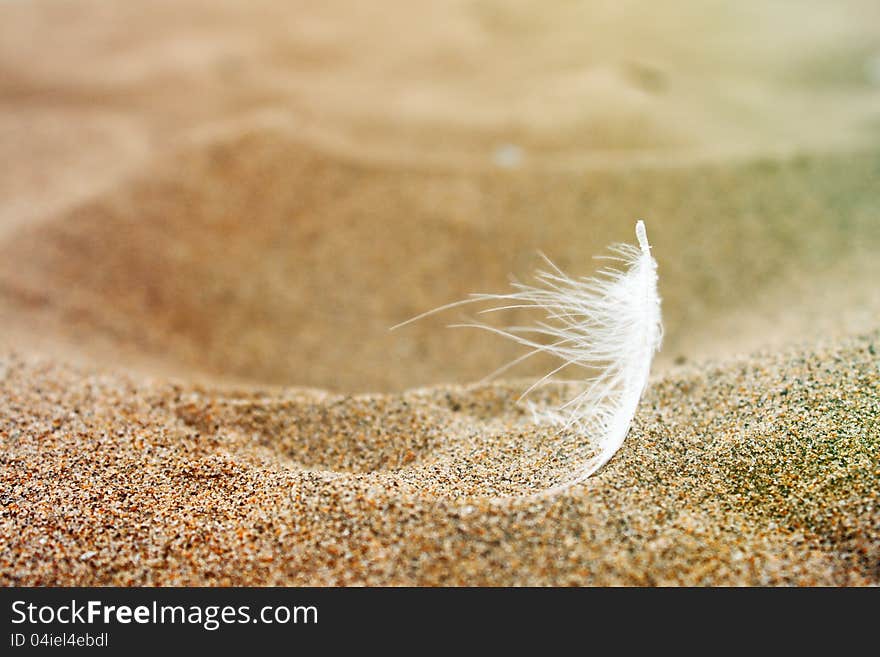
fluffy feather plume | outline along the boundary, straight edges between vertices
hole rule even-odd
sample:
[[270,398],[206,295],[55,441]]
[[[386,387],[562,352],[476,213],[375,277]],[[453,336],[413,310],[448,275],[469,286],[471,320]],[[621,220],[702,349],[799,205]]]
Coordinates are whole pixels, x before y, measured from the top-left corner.
[[543,319],[530,326],[517,326],[500,329],[481,323],[454,325],[479,328],[504,336],[528,348],[528,352],[495,372],[493,376],[536,354],[547,353],[559,359],[562,363],[527,389],[523,397],[568,367],[581,368],[584,374],[579,392],[553,410],[532,409],[538,421],[552,423],[564,431],[586,436],[597,446],[597,454],[577,470],[573,478],[552,490],[564,489],[587,478],[609,461],[623,443],[647,383],[654,353],[659,349],[662,337],[661,309],[657,286],[657,264],[652,256],[643,220],[636,223],[637,245],[615,244],[606,258],[620,264],[621,268],[603,268],[594,277],[570,278],[545,257],[549,269],[536,272],[534,285],[513,283],[514,292],[504,294],[474,294],[467,299],[425,313],[404,323],[465,303],[487,302],[496,304],[481,313],[518,308],[534,309],[543,313]]

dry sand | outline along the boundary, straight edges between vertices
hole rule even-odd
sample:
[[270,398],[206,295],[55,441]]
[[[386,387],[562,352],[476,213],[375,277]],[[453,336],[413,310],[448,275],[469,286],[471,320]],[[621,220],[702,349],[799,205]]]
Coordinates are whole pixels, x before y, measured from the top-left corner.
[[[0,553],[0,584],[877,584],[880,580],[880,192],[880,19],[875,2],[736,3],[674,2],[653,16],[634,3],[413,2],[179,2],[26,1],[0,4]],[[592,448],[569,444],[531,421],[516,402],[526,380],[471,384],[520,352],[488,335],[441,328],[456,312],[389,333],[389,325],[475,291],[503,291],[509,274],[527,276],[541,249],[572,274],[591,274],[594,254],[630,235],[635,218],[646,218],[659,265],[667,338],[627,441],[617,456],[591,480],[551,500],[521,497],[562,479]],[[538,362],[510,373],[525,378],[548,366]]]
[[626,445],[606,468],[579,487],[546,501],[511,498],[555,483],[571,466],[570,453],[542,429],[531,426],[516,406],[513,386],[431,388],[395,395],[336,396],[325,393],[251,389],[237,393],[78,371],[45,361],[4,357],[0,405],[3,415],[2,579],[5,584],[721,584],[872,584],[880,579],[880,467],[877,460],[880,408],[879,334],[820,350],[770,354],[726,365],[674,370],[654,383],[643,401]]

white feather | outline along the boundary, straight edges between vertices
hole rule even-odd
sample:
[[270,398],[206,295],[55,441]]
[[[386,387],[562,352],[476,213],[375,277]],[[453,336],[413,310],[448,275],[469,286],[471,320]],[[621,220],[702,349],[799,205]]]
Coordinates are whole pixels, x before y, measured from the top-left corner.
[[460,324],[497,333],[527,347],[529,351],[493,375],[536,354],[545,353],[561,359],[561,365],[533,384],[522,396],[550,380],[552,376],[571,366],[582,368],[586,372],[579,391],[554,410],[533,410],[537,420],[558,426],[560,430],[586,436],[597,447],[597,454],[577,470],[573,478],[547,492],[561,490],[586,479],[609,461],[622,445],[647,384],[654,353],[659,349],[662,337],[661,308],[657,285],[657,264],[652,256],[643,221],[638,221],[635,228],[639,246],[619,244],[612,247],[609,258],[623,264],[621,269],[602,269],[595,277],[570,278],[545,257],[549,270],[536,272],[536,285],[513,283],[514,291],[507,294],[476,294],[465,300],[424,313],[399,326],[444,309],[466,303],[489,302],[497,304],[483,313],[515,308],[539,309],[545,317],[533,325],[499,329],[482,323]]

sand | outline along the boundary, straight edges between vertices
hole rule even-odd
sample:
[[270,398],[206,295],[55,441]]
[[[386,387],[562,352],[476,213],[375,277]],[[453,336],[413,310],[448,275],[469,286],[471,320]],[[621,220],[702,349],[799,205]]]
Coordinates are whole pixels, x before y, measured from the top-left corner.
[[579,487],[545,500],[521,496],[550,485],[571,467],[570,454],[514,407],[511,386],[439,387],[395,395],[344,396],[275,390],[219,391],[68,369],[48,362],[6,355],[0,405],[4,415],[2,581],[6,584],[228,585],[267,584],[468,585],[665,584],[873,584],[880,578],[880,465],[878,459],[880,395],[879,334],[818,351],[796,351],[710,367],[676,369],[653,385],[642,403],[626,445],[606,468]]
[[[675,2],[657,16],[628,3],[547,6],[528,2],[384,3],[377,9],[344,2],[28,2],[0,4],[0,522],[0,583],[48,585],[444,584],[455,585],[739,584],[870,585],[880,581],[880,292],[879,30],[872,2],[776,4]],[[627,441],[614,459],[590,480],[550,499],[529,495],[564,479],[593,450],[588,436],[573,444],[534,422],[516,398],[550,362],[529,363],[493,383],[474,383],[521,352],[488,334],[443,328],[465,314],[456,311],[389,332],[401,320],[474,292],[504,291],[510,275],[527,278],[542,250],[573,275],[590,274],[608,243],[631,240],[635,219],[645,218],[659,265],[666,337]],[[537,400],[550,404],[566,391],[558,386],[539,391]],[[498,324],[524,321],[514,310]]]

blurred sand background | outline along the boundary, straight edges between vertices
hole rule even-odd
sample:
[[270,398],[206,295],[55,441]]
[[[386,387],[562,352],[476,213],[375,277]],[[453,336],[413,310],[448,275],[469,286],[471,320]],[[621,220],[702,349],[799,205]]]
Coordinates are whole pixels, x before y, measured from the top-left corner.
[[[0,3],[0,333],[6,486],[3,557],[6,583],[672,583],[875,583],[878,574],[877,445],[875,332],[880,311],[880,7],[873,0],[713,2],[526,2],[522,1],[350,2],[14,0]],[[527,563],[516,514],[480,497],[528,491],[553,474],[546,458],[553,439],[521,425],[510,407],[522,385],[465,388],[521,352],[490,335],[442,328],[463,315],[457,310],[389,333],[390,325],[473,292],[501,292],[512,275],[526,279],[542,250],[571,275],[591,274],[608,243],[629,240],[637,218],[645,218],[659,264],[666,334],[647,402],[667,423],[662,444],[704,440],[705,456],[737,481],[733,444],[745,440],[800,454],[806,438],[859,434],[842,466],[858,495],[827,531],[791,518],[755,530],[758,516],[708,512],[700,526],[724,528],[728,548],[685,542],[674,520],[634,539],[641,564],[584,571],[623,539],[612,530],[585,539],[584,527],[657,510],[621,483],[658,477],[684,505],[697,503],[677,478],[693,461],[656,464],[623,450],[615,468],[552,508],[569,519],[538,540],[560,551],[572,539],[584,550],[570,565],[558,552],[543,568],[501,573],[479,554],[463,557],[442,540],[451,511],[436,500],[476,495],[468,520],[477,533],[491,522],[513,523],[498,545]],[[404,539],[386,527],[358,540],[375,551],[360,565],[321,561],[291,526],[287,490],[329,492],[331,513],[366,521],[375,512],[342,504],[379,476],[379,500],[392,500],[391,487],[429,518]],[[77,466],[108,489],[169,490],[143,506],[194,520],[170,538],[128,542],[42,517],[35,504],[78,484]],[[242,547],[221,566],[181,566],[183,544],[204,560],[207,539],[193,539],[245,486],[277,532],[271,544],[258,537],[255,562]],[[849,411],[832,428],[803,433],[804,422],[827,398],[777,399],[787,431],[771,427],[755,402],[795,370],[797,385],[809,387],[809,361],[829,379],[854,380]],[[172,499],[181,485],[158,477],[168,459],[188,477],[208,458],[230,463],[229,490],[200,514]],[[70,507],[70,519],[99,508],[136,539],[139,523],[159,523],[94,500]],[[738,535],[765,558],[754,570],[700,571],[700,564],[730,565]],[[224,548],[231,550],[256,511],[237,508]],[[779,495],[807,495],[819,509],[844,507],[838,498],[807,494],[800,479]],[[63,557],[46,547],[43,522],[64,524]],[[308,530],[346,545],[353,539],[328,518]],[[536,452],[509,454],[511,425]],[[804,468],[780,456],[768,482]],[[64,455],[94,448],[103,456],[73,467]],[[641,449],[648,421],[637,418],[628,449]],[[138,476],[93,465],[128,458]],[[382,409],[413,403],[418,410],[393,421]],[[89,564],[111,544],[123,562]],[[471,420],[447,418],[448,408],[475,405]],[[537,361],[510,374],[530,376],[548,365]],[[729,386],[694,394],[692,381]],[[142,566],[161,542],[165,560]],[[811,547],[790,554],[795,533]],[[513,458],[518,475],[498,475]],[[488,471],[474,465],[481,449]]]

